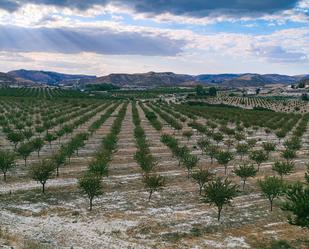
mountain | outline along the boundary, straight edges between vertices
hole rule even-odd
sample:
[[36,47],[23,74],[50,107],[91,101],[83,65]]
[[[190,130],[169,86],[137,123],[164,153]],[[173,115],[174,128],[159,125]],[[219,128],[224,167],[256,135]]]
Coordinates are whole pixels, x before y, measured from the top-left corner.
[[111,84],[119,86],[135,85],[136,86],[169,86],[180,85],[194,81],[195,81],[195,77],[190,75],[180,74],[176,74],[169,72],[158,73],[152,72],[147,73],[131,74],[111,74],[107,76],[100,77],[88,82],[90,84]]
[[206,84],[210,85],[213,84],[228,87],[251,87],[263,86],[267,84],[292,84],[296,82],[301,78],[306,77],[306,75],[302,76],[293,76],[274,74],[263,74],[265,75],[245,73],[247,74],[205,74],[193,76],[194,75],[178,74],[167,72],[156,73],[154,72],[148,72],[150,73],[130,74],[112,74],[87,81],[87,84],[112,84],[118,86],[146,86],[150,87],[161,86],[186,86],[200,84]]
[[75,75],[65,74],[54,72],[45,71],[25,70],[21,69],[23,70],[17,70],[8,72],[8,75],[17,79],[27,80],[32,82],[45,84],[52,85],[58,84],[64,81],[69,81],[70,83],[75,82],[79,83],[79,80],[83,80],[87,79],[88,80],[97,78],[95,77],[97,76],[79,75]]
[[177,74],[170,72],[153,72],[129,74],[112,74],[100,77],[84,75],[73,75],[54,72],[26,70],[17,70],[9,72],[6,76],[13,80],[26,85],[37,84],[42,84],[66,86],[76,86],[83,87],[89,84],[112,84],[119,87],[134,86],[152,87],[165,86],[190,86],[199,84],[208,85],[215,85],[227,87],[252,87],[263,86],[267,84],[294,84],[303,79],[309,78],[309,75],[300,75],[292,76],[276,74],[254,74],[250,73],[238,74],[205,74],[197,75]]
[[0,71],[0,86],[6,86],[11,85],[15,83],[16,83],[16,79],[5,73],[1,73]]
[[223,83],[225,81],[229,80],[234,79],[240,76],[242,74],[204,74],[196,76],[196,80],[202,82],[207,83],[211,83],[218,84]]

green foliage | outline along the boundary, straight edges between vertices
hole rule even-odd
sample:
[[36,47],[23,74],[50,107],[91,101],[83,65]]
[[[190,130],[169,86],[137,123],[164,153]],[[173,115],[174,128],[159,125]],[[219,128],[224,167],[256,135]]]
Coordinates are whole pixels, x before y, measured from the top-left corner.
[[86,194],[89,199],[89,203],[90,207],[89,208],[91,212],[92,210],[93,204],[93,200],[94,198],[103,194],[102,189],[101,177],[91,172],[86,172],[78,181],[78,185],[81,190]]
[[253,160],[258,166],[258,171],[259,171],[261,163],[265,162],[268,158],[267,152],[266,154],[263,150],[254,150],[256,151],[252,151],[249,156],[251,160]]
[[225,168],[225,176],[227,173],[227,166],[229,162],[233,159],[233,155],[228,151],[218,151],[215,155],[215,157],[219,164],[224,166]]
[[40,150],[41,150],[44,144],[44,141],[40,138],[37,138],[33,139],[31,143],[32,143],[32,146],[35,151],[37,151],[38,157],[39,157]]
[[153,193],[160,190],[165,184],[165,177],[158,175],[146,175],[143,179],[143,181],[145,185],[148,190],[149,194],[148,200],[150,201],[151,198]]
[[192,175],[191,175],[194,182],[196,182],[199,186],[199,193],[201,196],[203,188],[206,184],[207,183],[213,179],[214,174],[212,173],[207,169],[201,169],[197,171],[192,173]]
[[286,188],[285,195],[286,199],[283,203],[281,208],[285,211],[291,212],[294,215],[289,217],[289,222],[294,225],[305,227],[309,228],[309,186],[304,186],[300,183],[296,183],[291,185]]
[[255,177],[258,171],[259,170],[255,169],[254,165],[250,164],[244,164],[242,165],[241,165],[237,168],[234,171],[234,173],[242,179],[243,183],[243,189],[244,191],[246,180],[250,177]]
[[205,186],[205,194],[203,200],[204,202],[212,204],[216,206],[218,210],[218,214],[217,218],[219,222],[221,216],[221,212],[224,205],[226,205],[230,204],[231,200],[236,196],[238,192],[237,187],[238,189],[238,186],[233,184],[227,178],[223,180],[222,178],[217,177],[211,182]]
[[246,143],[241,143],[237,145],[236,148],[237,153],[241,156],[241,160],[242,160],[244,155],[247,154],[250,148],[248,144]]
[[22,144],[18,147],[17,151],[23,158],[25,163],[25,167],[27,164],[27,159],[29,155],[30,155],[33,150],[33,146],[32,143],[24,143]]
[[121,88],[117,86],[112,84],[108,84],[104,83],[106,84],[90,84],[86,85],[86,90],[95,91],[105,91],[118,90]]
[[10,151],[0,150],[0,170],[2,171],[4,179],[5,182],[6,180],[6,176],[8,171],[14,168],[15,164],[15,153],[14,153]]
[[54,170],[55,170],[55,166],[52,160],[44,160],[36,164],[31,165],[29,169],[29,175],[32,179],[41,183],[42,185],[42,192],[45,193],[45,185],[47,181],[51,176]]
[[272,176],[269,177],[265,177],[265,179],[263,180],[258,180],[258,184],[264,196],[269,200],[270,204],[270,211],[274,210],[273,209],[273,201],[274,199],[279,197],[279,196],[283,195],[284,191],[284,185],[281,180],[279,178]]
[[276,161],[272,167],[272,171],[273,170],[278,173],[282,181],[284,175],[288,175],[294,171],[295,166],[293,162]]

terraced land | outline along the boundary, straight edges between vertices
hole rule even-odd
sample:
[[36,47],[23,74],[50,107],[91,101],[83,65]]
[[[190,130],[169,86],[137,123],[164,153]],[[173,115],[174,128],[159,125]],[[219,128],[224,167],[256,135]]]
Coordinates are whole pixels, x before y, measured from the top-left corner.
[[[0,150],[15,153],[15,167],[8,171],[6,181],[0,179],[0,248],[127,248],[268,248],[275,241],[284,240],[294,248],[309,248],[309,229],[287,223],[289,213],[280,208],[284,196],[275,199],[272,212],[268,201],[262,194],[258,182],[266,176],[278,175],[272,168],[276,161],[294,162],[294,170],[283,177],[284,182],[292,183],[298,181],[306,185],[304,176],[309,162],[309,114],[300,114],[236,109],[224,107],[194,106],[161,102],[113,100],[75,99],[46,99],[3,97],[0,101]],[[207,169],[216,176],[228,179],[238,186],[239,191],[231,203],[223,207],[221,219],[217,220],[217,207],[203,201],[204,188],[199,196],[199,187],[193,178],[194,173]],[[248,179],[243,191],[241,179],[233,171],[243,164],[253,164],[256,169],[258,164],[251,156],[254,151],[264,151],[266,143],[273,143],[275,148],[261,164],[256,176]],[[29,174],[31,168],[44,160],[53,162],[56,155],[63,155],[66,162],[59,164],[59,175],[54,169],[46,184],[45,193],[42,193],[42,185]],[[102,194],[94,198],[92,211],[89,210],[89,201],[79,186],[78,179],[88,172],[99,175],[101,170],[108,171],[101,175]],[[163,177],[164,183],[149,197],[149,185],[145,184],[147,177]],[[217,159],[218,152],[229,152],[232,156],[226,165]],[[287,156],[284,152],[291,149],[291,139],[300,146],[294,146],[292,155]],[[35,139],[40,139],[42,144],[38,152],[33,146]],[[25,159],[23,147],[31,147]],[[194,164],[189,164],[186,158],[197,159]],[[215,148],[215,154],[211,155],[211,148]],[[240,151],[241,146],[246,148],[245,152]],[[93,169],[94,164],[101,167]],[[181,149],[186,153],[180,154]]]

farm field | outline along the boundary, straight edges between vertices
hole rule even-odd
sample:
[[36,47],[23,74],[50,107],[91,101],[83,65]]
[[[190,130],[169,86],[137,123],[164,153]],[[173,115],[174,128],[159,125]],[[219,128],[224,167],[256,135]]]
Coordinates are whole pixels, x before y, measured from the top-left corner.
[[237,96],[233,97],[227,96],[219,96],[215,97],[209,98],[205,100],[201,99],[201,100],[206,102],[210,104],[221,104],[233,106],[248,109],[259,108],[263,108],[279,112],[288,112],[305,113],[309,112],[309,106],[308,101],[303,101],[299,99],[284,99],[276,100],[272,98],[268,97],[243,97]]
[[[12,155],[14,166],[3,172],[0,182],[0,248],[159,248],[271,248],[272,244],[280,241],[291,245],[283,248],[309,248],[309,228],[290,224],[288,220],[289,212],[282,210],[282,204],[286,199],[284,193],[274,200],[271,212],[269,200],[262,194],[260,183],[272,175],[284,185],[299,181],[306,186],[305,173],[309,174],[309,115],[305,106],[298,112],[279,112],[263,110],[249,110],[240,108],[167,103],[163,101],[149,101],[142,99],[128,100],[80,98],[65,98],[61,91],[43,93],[42,98],[31,95],[27,97],[0,97],[0,161]],[[228,205],[224,205],[219,218],[216,206],[205,201],[210,184],[220,180],[230,180],[230,186],[235,186],[235,192]],[[252,175],[244,180],[239,173],[240,166],[251,167]],[[85,185],[94,187],[98,187],[91,200],[85,192]],[[209,175],[201,189],[197,180],[202,173]],[[281,171],[275,168],[276,163],[291,165],[289,170]],[[267,103],[263,107],[280,111],[286,110],[273,108]],[[228,99],[225,104],[232,104]]]

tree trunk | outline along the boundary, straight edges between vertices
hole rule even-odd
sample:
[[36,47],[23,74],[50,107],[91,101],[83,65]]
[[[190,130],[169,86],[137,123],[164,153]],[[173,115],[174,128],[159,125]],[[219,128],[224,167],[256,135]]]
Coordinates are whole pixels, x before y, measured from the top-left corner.
[[58,178],[59,174],[59,166],[57,166],[56,169],[56,175]]
[[3,172],[4,179],[5,183],[7,178],[6,176],[6,172]]
[[153,191],[151,189],[150,192],[149,196],[148,201],[150,201],[152,196]]
[[227,165],[224,165],[225,169],[225,175],[227,175]]
[[42,193],[45,194],[45,183],[46,182],[42,183]]
[[242,188],[244,191],[246,180],[246,179],[244,179],[243,182],[243,188]]
[[273,201],[274,200],[270,199],[270,211],[274,210],[273,209]]
[[26,168],[27,164],[27,158],[25,156],[24,160],[25,164],[24,164]]
[[40,153],[39,155],[40,151],[38,149],[37,154],[39,159],[40,155]]
[[220,221],[221,215],[222,207],[218,207],[218,215],[217,220]]
[[92,211],[93,201],[93,197],[91,197],[90,200],[90,205],[89,210]]
[[199,187],[199,193],[200,197],[202,194],[202,190],[203,186],[201,184]]

